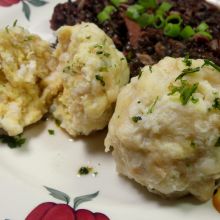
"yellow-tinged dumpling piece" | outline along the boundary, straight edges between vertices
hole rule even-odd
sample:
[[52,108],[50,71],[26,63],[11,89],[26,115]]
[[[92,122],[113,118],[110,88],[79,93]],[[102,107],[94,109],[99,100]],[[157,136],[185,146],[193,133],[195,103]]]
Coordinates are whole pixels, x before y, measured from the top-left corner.
[[215,187],[215,181],[220,178],[220,73],[214,67],[213,63],[207,60],[204,66],[204,60],[189,60],[180,58],[176,59],[167,57],[153,66],[147,66],[142,69],[142,74],[138,77],[133,78],[129,84],[123,88],[118,97],[115,111],[109,125],[109,130],[105,142],[106,150],[113,149],[113,156],[116,162],[118,172],[130,178],[147,187],[149,191],[168,197],[177,197],[185,195],[189,193],[193,195],[201,201],[205,201],[211,198]]
[[50,74],[57,62],[52,57],[52,51],[48,42],[44,41],[38,36],[30,33],[22,27],[15,26],[13,27],[7,27],[1,30],[0,31],[0,128],[4,129],[10,136],[13,136],[22,133],[24,127],[36,122],[48,111],[51,98],[56,95],[60,86],[56,78]]
[[113,112],[116,99],[121,87],[129,82],[129,70],[127,62],[123,54],[117,50],[111,39],[100,29],[95,24],[89,23],[84,23],[73,26],[64,26],[59,29],[57,33],[58,39],[58,44],[55,53],[55,57],[60,61],[56,71],[62,75],[63,86],[63,90],[55,101],[51,109],[54,117],[61,121],[61,127],[65,129],[71,136],[83,135],[87,135],[93,131],[103,129],[108,123]]

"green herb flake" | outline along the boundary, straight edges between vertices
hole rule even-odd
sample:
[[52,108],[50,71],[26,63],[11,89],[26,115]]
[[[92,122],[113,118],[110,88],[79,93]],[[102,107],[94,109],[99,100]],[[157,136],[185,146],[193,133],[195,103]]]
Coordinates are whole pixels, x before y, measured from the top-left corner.
[[203,63],[202,67],[206,66],[210,66],[217,70],[219,73],[220,71],[220,66],[219,66],[213,62],[207,59],[205,59],[204,61],[204,65]]
[[100,44],[96,44],[94,47],[94,48],[98,48],[102,49],[103,47],[104,46]]
[[123,61],[125,60],[125,59],[124,57],[119,60]]
[[49,136],[50,135],[54,135],[55,133],[55,131],[51,129],[48,129]]
[[199,102],[199,99],[192,96],[191,100],[193,104],[195,104]]
[[61,121],[58,119],[55,119],[55,123],[59,128],[61,124]]
[[23,135],[12,136],[4,135],[0,135],[0,140],[1,142],[7,144],[11,149],[12,147],[12,149],[21,147],[26,141],[26,139],[21,136]]
[[98,75],[95,75],[96,80],[100,81],[101,85],[104,86],[105,86],[105,82],[102,76]]
[[182,73],[174,80],[176,81],[180,79],[181,79],[186,75],[200,71],[200,67],[195,67],[197,68],[188,68],[183,70]]
[[8,24],[5,28],[6,32],[9,33],[9,26]]
[[220,137],[219,137],[216,142],[215,145],[215,147],[220,147]]
[[152,66],[150,64],[149,69],[152,74]]
[[142,117],[140,116],[133,116],[132,119],[132,121],[136,123],[141,120],[142,120]]
[[15,27],[17,24],[18,20],[16,19],[13,23],[13,27]]
[[80,167],[80,169],[78,171],[78,173],[81,177],[81,175],[87,175],[92,172],[93,172],[93,168],[85,166],[84,166]]
[[99,72],[108,72],[108,67],[104,66],[99,68]]
[[216,109],[220,110],[220,98],[215,98],[212,105],[213,108]]
[[196,146],[195,142],[193,141],[191,141],[190,146],[193,148],[197,147]]
[[147,114],[149,114],[153,113],[155,106],[159,98],[159,97],[158,95],[152,104],[149,108],[147,112]]
[[110,55],[110,54],[106,52],[105,51],[103,55],[106,57],[109,57]]
[[69,66],[67,66],[63,68],[63,73],[69,73],[69,72],[71,69],[71,67]]
[[192,65],[192,61],[193,60],[189,59],[189,55],[190,54],[186,55],[183,61],[184,64],[189,67]]
[[199,83],[196,83],[192,85],[189,84],[188,81],[184,80],[181,80],[181,84],[180,87],[178,87],[171,85],[170,90],[172,91],[168,94],[169,96],[175,94],[177,92],[181,93],[180,94],[180,100],[182,104],[182,105],[186,105],[192,96],[194,92],[195,93],[198,87]]
[[139,70],[138,79],[140,79],[142,75],[142,73],[143,73],[141,69]]
[[103,51],[97,51],[96,54],[99,55],[103,54]]
[[91,36],[87,36],[86,39],[91,39]]

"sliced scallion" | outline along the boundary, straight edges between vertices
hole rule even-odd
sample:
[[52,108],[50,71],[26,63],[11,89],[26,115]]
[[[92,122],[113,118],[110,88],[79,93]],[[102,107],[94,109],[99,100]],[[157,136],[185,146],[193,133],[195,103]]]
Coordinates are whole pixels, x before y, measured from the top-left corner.
[[159,7],[156,12],[156,14],[161,15],[163,15],[167,12],[172,8],[172,4],[171,4],[167,2],[163,2]]
[[105,21],[110,19],[110,15],[113,14],[117,9],[113,6],[109,5],[105,7],[97,16],[98,19],[100,23],[106,22]]
[[202,22],[201,24],[197,26],[196,31],[200,32],[201,31],[206,31],[210,28],[209,27],[205,22]]
[[155,17],[153,14],[143,13],[137,20],[138,24],[143,28],[153,24]]
[[126,12],[126,15],[130,18],[134,20],[137,20],[141,15],[144,11],[145,10],[143,6],[138,4],[134,4],[134,5],[129,6]]
[[208,39],[209,40],[211,40],[213,38],[211,34],[209,32],[205,31],[199,31],[201,32],[197,32],[196,35],[204,37]]
[[165,24],[165,21],[162,15],[156,15],[153,23],[153,26],[158,29],[163,28]]
[[138,4],[142,5],[145,9],[152,8],[153,8],[153,9],[157,7],[157,3],[156,0],[139,0],[138,3]]
[[174,14],[169,15],[166,19],[166,23],[169,23],[181,25],[182,21],[182,19],[180,15],[176,13]]
[[119,7],[120,4],[125,3],[129,0],[110,0],[112,4],[116,6],[117,7]]
[[188,25],[184,27],[180,34],[180,36],[184,39],[188,39],[193,36],[195,35],[195,31],[193,29],[190,25]]
[[179,24],[175,24],[169,23],[165,26],[164,30],[164,34],[167,36],[171,37],[175,37],[179,36],[181,29],[180,25]]

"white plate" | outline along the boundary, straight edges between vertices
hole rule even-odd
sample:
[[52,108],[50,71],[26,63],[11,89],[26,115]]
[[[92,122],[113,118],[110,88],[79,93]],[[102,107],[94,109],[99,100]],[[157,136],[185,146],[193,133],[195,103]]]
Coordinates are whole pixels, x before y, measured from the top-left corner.
[[[25,131],[24,135],[28,140],[24,147],[12,150],[0,143],[0,220],[6,219],[15,220],[24,220],[27,215],[36,205],[46,201],[61,202],[50,196],[43,186],[51,187],[67,193],[72,198],[82,195],[100,191],[99,196],[92,201],[82,204],[79,208],[85,208],[95,212],[102,212],[109,216],[112,220],[150,220],[154,219],[173,220],[193,220],[197,219],[204,220],[220,220],[220,214],[215,210],[210,202],[201,204],[191,198],[187,198],[174,201],[169,201],[161,199],[147,192],[145,188],[125,178],[118,175],[115,170],[115,164],[110,154],[104,153],[104,148],[103,141],[106,134],[106,131],[96,133],[88,137],[72,140],[66,133],[61,130],[52,121],[40,122],[32,126]],[[22,1],[9,7],[0,7],[0,26],[4,27],[13,23],[14,20],[18,19],[18,23],[26,27],[32,32],[39,34],[46,40],[50,40],[54,39],[53,33],[50,29],[49,24],[49,20],[52,14],[54,6],[59,2],[64,2],[66,1],[51,0],[47,5],[40,7],[30,6],[31,10],[30,21],[29,23],[22,12]],[[95,177],[92,175],[81,177],[77,177],[77,171],[83,165],[88,165],[94,168],[99,174]],[[48,129],[54,129],[56,135],[52,136],[48,134]]]

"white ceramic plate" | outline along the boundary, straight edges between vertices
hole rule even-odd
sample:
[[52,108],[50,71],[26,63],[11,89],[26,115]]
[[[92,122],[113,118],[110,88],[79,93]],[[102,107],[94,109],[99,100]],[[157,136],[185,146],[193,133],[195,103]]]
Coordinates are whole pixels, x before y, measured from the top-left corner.
[[[27,139],[27,143],[21,149],[9,149],[6,145],[0,144],[0,220],[8,219],[13,220],[24,220],[27,215],[36,205],[46,201],[61,202],[50,196],[48,192],[43,186],[51,187],[67,193],[71,198],[100,191],[99,195],[93,201],[81,204],[80,208],[85,208],[95,212],[103,212],[113,220],[150,220],[154,219],[173,220],[193,220],[197,219],[204,220],[220,220],[220,214],[215,210],[210,202],[201,204],[191,198],[187,198],[174,201],[169,201],[161,199],[147,192],[146,189],[131,181],[118,175],[115,170],[115,164],[110,154],[104,153],[104,148],[103,141],[107,131],[97,133],[88,137],[72,140],[66,133],[61,130],[51,121],[37,123],[26,130],[24,135]],[[26,27],[31,31],[40,35],[47,40],[53,40],[54,36],[49,26],[49,20],[52,14],[54,6],[59,2],[64,2],[66,1],[52,0],[47,4],[41,7],[35,7],[30,4],[30,21],[28,22],[22,11],[22,6],[23,2],[29,3],[27,0],[21,1],[9,7],[0,7],[0,27],[4,27],[12,24],[14,20],[18,19],[18,23]],[[91,174],[86,176],[77,176],[78,169],[84,165],[92,166],[99,174],[95,176]],[[56,134],[52,136],[48,134],[48,129],[54,129]],[[12,2],[17,0],[7,0]]]

